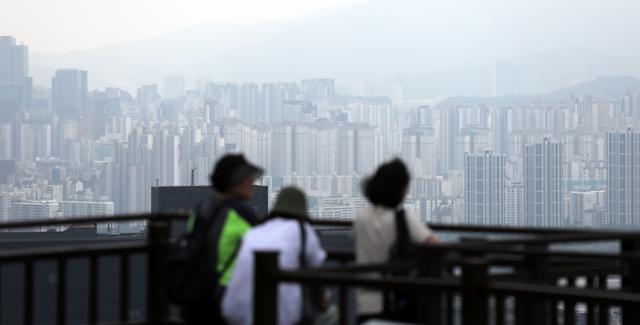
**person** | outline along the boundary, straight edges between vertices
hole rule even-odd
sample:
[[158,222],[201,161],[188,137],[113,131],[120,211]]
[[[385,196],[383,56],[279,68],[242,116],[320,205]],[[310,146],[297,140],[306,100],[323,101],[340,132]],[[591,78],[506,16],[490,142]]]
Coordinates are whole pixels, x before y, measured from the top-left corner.
[[[245,236],[238,255],[236,267],[227,288],[223,301],[223,314],[229,324],[238,325],[246,325],[253,324],[254,251],[279,251],[279,267],[286,269],[300,268],[302,241],[306,237],[304,256],[308,267],[317,267],[323,263],[326,257],[326,253],[321,246],[319,239],[308,222],[307,206],[305,194],[299,189],[292,187],[286,187],[281,190],[276,200],[275,205],[265,222],[249,231]],[[280,284],[278,291],[278,324],[289,325],[298,323],[302,316],[302,290],[299,284]],[[302,237],[302,228],[306,236]]]
[[[227,154],[218,160],[210,177],[211,184],[215,192],[214,196],[202,203],[190,216],[187,222],[187,232],[191,232],[197,227],[204,227],[205,224],[209,225],[209,239],[213,247],[210,247],[214,257],[212,275],[216,275],[216,288],[212,288],[211,294],[207,294],[207,298],[185,307],[183,313],[188,324],[223,324],[224,320],[221,315],[220,308],[220,300],[233,271],[238,249],[245,234],[259,222],[253,208],[244,203],[253,196],[253,183],[263,174],[263,170],[247,161],[242,154]],[[214,218],[212,222],[206,223],[207,218]]]
[[[432,243],[437,242],[437,238],[429,228],[414,215],[403,211],[402,206],[410,184],[410,175],[404,163],[399,159],[395,159],[379,166],[375,173],[363,182],[363,193],[372,206],[361,211],[356,215],[353,225],[353,233],[355,241],[356,255],[356,262],[366,264],[384,263],[389,261],[391,249],[396,240],[396,218],[399,211],[405,217],[408,233],[412,243]],[[383,313],[383,296],[376,292],[361,290],[358,296],[358,305],[359,313],[373,315]]]

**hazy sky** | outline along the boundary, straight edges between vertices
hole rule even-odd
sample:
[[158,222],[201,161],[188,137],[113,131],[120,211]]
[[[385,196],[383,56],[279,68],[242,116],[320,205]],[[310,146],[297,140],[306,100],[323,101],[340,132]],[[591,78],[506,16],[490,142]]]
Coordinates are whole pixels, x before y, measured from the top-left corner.
[[29,45],[33,52],[63,52],[76,49],[85,49],[125,41],[143,38],[205,22],[219,22],[248,24],[266,21],[294,19],[303,15],[361,2],[363,0],[107,0],[0,0],[0,35],[13,35],[20,41]]

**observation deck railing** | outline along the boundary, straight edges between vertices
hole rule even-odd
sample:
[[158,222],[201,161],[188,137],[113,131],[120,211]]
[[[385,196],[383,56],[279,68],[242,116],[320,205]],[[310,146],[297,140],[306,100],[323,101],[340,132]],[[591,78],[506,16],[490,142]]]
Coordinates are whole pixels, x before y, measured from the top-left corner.
[[[625,324],[640,324],[640,232],[572,229],[560,229],[430,224],[432,229],[440,233],[490,234],[515,235],[511,238],[477,239],[463,237],[459,241],[420,246],[418,258],[412,261],[374,265],[353,265],[353,250],[330,251],[329,256],[337,263],[319,269],[287,270],[278,269],[276,252],[256,252],[256,272],[255,295],[261,299],[254,307],[254,319],[261,319],[260,324],[277,324],[277,284],[283,282],[296,282],[308,285],[323,285],[337,288],[337,302],[341,311],[340,324],[349,324],[348,309],[353,308],[347,291],[353,288],[404,291],[415,295],[421,324],[609,324],[617,322]],[[100,277],[99,258],[106,256],[117,256],[119,261],[118,290],[118,324],[155,324],[172,323],[169,303],[164,291],[164,265],[173,221],[184,220],[184,215],[147,215],[44,220],[0,224],[0,239],[6,230],[57,226],[146,221],[146,235],[130,241],[63,245],[10,249],[0,251],[0,269],[10,262],[24,265],[22,324],[35,324],[34,304],[36,294],[34,264],[38,261],[56,261],[55,324],[68,324],[67,311],[77,307],[68,304],[68,260],[79,257],[88,258],[88,324],[101,324],[98,281]],[[142,253],[146,258],[146,314],[142,320],[133,320],[130,313],[131,269],[130,256]],[[557,249],[557,245],[602,243],[610,241],[619,245],[619,251],[605,251]],[[313,220],[314,225],[321,229],[347,229],[351,224],[345,221]],[[393,270],[413,270],[416,275],[403,277],[386,275]],[[381,273],[379,278],[362,277],[362,273]]]

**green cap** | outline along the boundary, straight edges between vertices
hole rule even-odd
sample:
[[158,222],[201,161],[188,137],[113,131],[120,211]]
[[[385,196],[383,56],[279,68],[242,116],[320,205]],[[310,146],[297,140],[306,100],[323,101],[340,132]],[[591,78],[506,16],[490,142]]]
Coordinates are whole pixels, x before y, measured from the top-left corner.
[[288,186],[282,189],[279,193],[272,211],[273,214],[281,214],[287,216],[306,218],[310,218],[307,211],[307,203],[306,196],[303,191],[295,187]]

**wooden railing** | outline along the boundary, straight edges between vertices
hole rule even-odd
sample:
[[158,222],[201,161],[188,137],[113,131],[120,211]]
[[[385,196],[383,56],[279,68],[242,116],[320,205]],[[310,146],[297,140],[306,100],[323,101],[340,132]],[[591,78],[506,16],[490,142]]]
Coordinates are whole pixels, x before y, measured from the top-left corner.
[[[458,242],[422,246],[416,259],[403,265],[349,266],[294,271],[277,269],[277,252],[256,252],[256,296],[264,297],[254,308],[254,319],[260,319],[262,324],[276,324],[277,284],[283,282],[295,282],[305,285],[320,285],[337,288],[341,315],[351,314],[347,310],[354,307],[344,300],[346,290],[354,288],[367,288],[382,291],[405,291],[413,294],[418,304],[416,319],[425,324],[613,324],[640,324],[640,232],[588,231],[577,229],[545,229],[431,225],[434,230],[476,233],[508,233],[532,235],[525,238],[486,240],[462,240]],[[556,250],[557,244],[591,244],[614,241],[621,247],[619,252],[605,252]],[[411,277],[388,276],[390,269],[414,270]],[[380,272],[380,279],[363,278],[362,273]],[[321,222],[323,226],[346,227],[348,223]],[[340,324],[348,324],[353,321],[342,315]],[[616,286],[610,285],[610,281],[620,278],[622,282]]]
[[[441,225],[431,224],[431,228],[438,232],[456,232],[468,234],[503,234],[526,235],[519,238],[484,240],[476,239],[421,247],[419,258],[403,263],[376,265],[353,265],[353,251],[347,250],[328,253],[341,264],[314,270],[280,270],[277,266],[277,255],[273,252],[257,253],[255,294],[265,298],[255,305],[254,315],[264,324],[275,324],[277,317],[277,283],[290,282],[338,287],[337,302],[342,310],[341,324],[349,324],[347,310],[355,308],[348,300],[350,289],[363,287],[381,290],[407,291],[415,294],[421,307],[418,319],[427,324],[454,324],[456,319],[465,324],[574,324],[582,318],[586,324],[610,324],[618,314],[623,324],[640,324],[640,232],[588,231],[577,229],[551,229]],[[153,324],[170,323],[170,309],[164,290],[164,264],[172,221],[185,219],[183,215],[132,215],[124,216],[32,221],[0,224],[0,231],[93,223],[114,223],[132,221],[146,221],[146,235],[132,241],[11,249],[0,252],[0,268],[9,263],[24,264],[23,324],[35,324],[34,301],[38,293],[34,283],[34,264],[40,260],[55,261],[56,267],[55,324],[68,324],[67,311],[79,308],[68,303],[68,260],[80,257],[88,259],[88,324],[101,323],[98,281],[100,277],[99,258],[106,256],[117,256],[119,261],[118,290],[118,324],[140,323]],[[135,254],[146,255],[146,315],[135,320],[130,316],[131,268],[130,257]],[[621,248],[618,252],[554,251],[553,244],[604,242],[617,242]],[[387,273],[396,269],[415,270],[415,277],[395,277],[365,278],[360,273],[371,272]],[[315,221],[317,229],[347,229],[351,222]],[[610,280],[620,278],[621,284],[616,287],[609,285]]]

